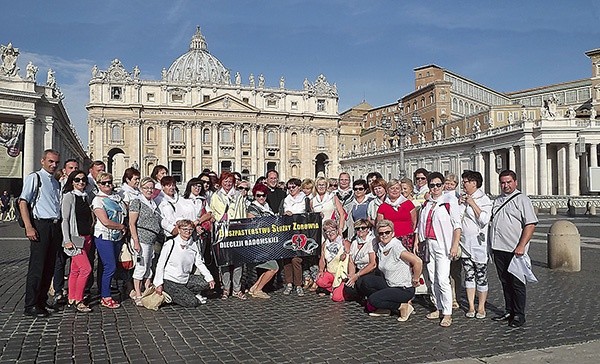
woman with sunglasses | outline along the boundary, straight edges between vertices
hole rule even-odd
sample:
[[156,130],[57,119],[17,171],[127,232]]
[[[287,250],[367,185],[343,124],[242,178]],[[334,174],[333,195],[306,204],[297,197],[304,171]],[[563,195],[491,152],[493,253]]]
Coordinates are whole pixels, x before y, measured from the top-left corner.
[[124,235],[127,231],[127,227],[124,223],[127,216],[127,210],[126,206],[119,195],[113,193],[113,177],[111,173],[102,172],[97,175],[96,180],[99,190],[98,194],[94,198],[92,202],[92,208],[96,219],[96,223],[94,227],[94,240],[102,268],[102,277],[100,281],[101,306],[113,309],[121,307],[119,303],[113,300],[111,294],[110,283],[116,271],[116,266],[117,258],[121,250]]
[[363,302],[370,292],[365,291],[364,282],[366,276],[373,274],[377,266],[376,257],[374,246],[375,237],[372,231],[373,225],[366,219],[360,219],[354,222],[354,230],[356,234],[352,240],[349,252],[348,273],[348,280],[345,285],[344,290],[344,296],[346,300],[355,300],[359,302]]
[[[223,232],[226,224],[232,219],[241,219],[246,217],[246,207],[242,195],[234,188],[235,178],[233,174],[229,172],[222,172],[219,181],[220,189],[212,196],[210,204],[210,209],[218,225],[223,227],[218,231]],[[223,291],[221,299],[226,300],[229,296],[231,285],[233,285],[232,296],[242,300],[247,300],[246,294],[242,293],[241,282],[243,270],[243,265],[235,266],[221,266],[221,278]]]
[[207,211],[208,203],[205,187],[205,183],[199,178],[193,178],[188,181],[183,195],[182,210],[181,216],[182,216],[195,222],[196,228],[196,232],[199,237],[206,232],[210,231],[208,224],[212,218],[212,213]]
[[418,228],[418,244],[428,244],[430,261],[427,265],[431,285],[432,297],[437,310],[427,315],[428,319],[436,320],[442,316],[441,327],[447,327],[452,324],[452,292],[450,282],[450,267],[451,259],[457,258],[459,242],[461,235],[461,224],[460,211],[457,198],[452,194],[444,194],[444,176],[438,172],[432,172],[427,177],[430,194],[428,200],[424,203],[420,213]]
[[363,179],[358,179],[353,182],[353,196],[348,208],[349,212],[346,223],[348,227],[347,236],[352,237],[354,234],[354,221],[358,221],[360,219],[366,219],[368,216],[368,207],[373,197],[367,195],[369,188],[367,181]]
[[149,177],[145,177],[141,182],[141,196],[133,200],[129,204],[129,225],[133,248],[137,256],[137,263],[135,266],[132,277],[135,292],[134,301],[137,306],[142,306],[142,283],[143,281],[146,289],[151,286],[151,279],[152,271],[151,266],[154,253],[154,245],[161,230],[161,216],[160,211],[152,197],[154,189],[154,181]]
[[[294,214],[299,214],[307,212],[306,209],[305,194],[300,190],[301,182],[298,178],[292,178],[287,181],[286,186],[289,194],[283,200],[279,209],[280,215],[286,215],[290,216]],[[296,288],[296,292],[298,296],[304,296],[304,291],[302,287],[303,274],[302,267],[302,258],[297,256],[292,258],[283,259],[284,279],[285,288],[283,294],[288,295],[292,292],[294,285]]]
[[[267,186],[261,183],[258,183],[253,187],[252,192],[254,199],[247,209],[247,217],[250,218],[265,216],[273,216],[275,215],[267,202],[266,198],[269,190]],[[273,260],[269,260],[269,261],[256,265],[255,268],[265,270],[258,278],[254,285],[250,288],[248,292],[252,297],[266,299],[271,297],[263,291],[264,286],[275,276],[279,269],[277,261]]]
[[154,197],[156,204],[160,204],[164,196],[162,192],[163,188],[162,179],[163,177],[168,176],[168,168],[163,165],[156,165],[153,169],[150,176],[155,182],[155,189],[153,195],[153,199]]
[[364,280],[365,289],[373,293],[369,295],[367,303],[367,310],[370,316],[388,316],[392,313],[399,312],[398,321],[402,322],[407,321],[414,309],[410,302],[415,294],[415,288],[419,286],[419,280],[422,270],[422,262],[420,258],[405,249],[400,240],[394,237],[394,223],[384,219],[377,222],[376,229],[379,240],[377,252],[378,262],[378,267],[383,276],[371,274],[366,276]]
[[[330,219],[339,220],[340,231],[343,231],[345,224],[345,211],[341,202],[335,193],[329,191],[329,187],[328,180],[320,176],[315,183],[315,195],[311,201],[311,207],[313,212],[321,213],[323,220]],[[337,181],[336,186],[337,188]]]
[[384,203],[378,208],[378,220],[386,219],[392,221],[395,231],[394,236],[399,239],[408,251],[414,252],[414,233],[417,221],[417,212],[412,201],[402,195],[402,187],[400,181],[396,179],[391,179],[387,185],[387,196]]
[[[88,181],[86,174],[80,170],[75,170],[69,174],[63,189],[63,194],[61,202],[63,245],[65,251],[71,258],[71,262],[68,283],[68,305],[75,308],[77,311],[86,313],[92,311],[90,307],[84,302],[84,292],[87,280],[92,270],[87,254],[91,247],[93,219],[92,212],[85,189]],[[83,247],[77,247],[73,242],[75,236],[79,240],[83,239]]]

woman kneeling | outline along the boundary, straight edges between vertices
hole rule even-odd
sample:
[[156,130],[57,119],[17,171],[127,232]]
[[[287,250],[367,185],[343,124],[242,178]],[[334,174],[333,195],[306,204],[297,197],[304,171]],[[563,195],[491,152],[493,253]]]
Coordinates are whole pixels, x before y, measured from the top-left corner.
[[[172,298],[173,303],[186,307],[195,307],[202,303],[206,303],[206,299],[199,293],[207,288],[214,289],[215,281],[205,265],[198,244],[191,237],[194,227],[193,221],[187,220],[181,220],[176,223],[179,233],[174,239],[166,241],[163,247],[157,264],[156,273],[153,282],[156,288],[157,294],[162,294],[163,290]],[[195,266],[204,278],[191,273],[194,266]]]
[[377,223],[376,228],[380,241],[378,251],[379,269],[384,277],[373,275],[365,276],[365,285],[377,291],[369,296],[367,306],[371,316],[379,316],[388,315],[392,312],[399,312],[398,321],[406,321],[414,310],[409,301],[414,297],[415,287],[419,286],[419,280],[422,270],[422,263],[420,258],[405,249],[400,240],[394,237],[394,226],[392,222],[384,219]]

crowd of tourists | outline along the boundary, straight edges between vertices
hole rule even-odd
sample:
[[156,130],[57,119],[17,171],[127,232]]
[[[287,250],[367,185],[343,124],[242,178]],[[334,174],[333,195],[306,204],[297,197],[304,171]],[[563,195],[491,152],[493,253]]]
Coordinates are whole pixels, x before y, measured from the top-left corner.
[[[223,299],[269,299],[274,292],[300,296],[311,294],[329,297],[334,301],[356,301],[371,316],[397,316],[398,321],[407,321],[414,311],[413,302],[418,291],[431,299],[433,310],[425,316],[445,327],[450,326],[464,288],[467,299],[463,314],[468,318],[483,319],[487,317],[488,265],[492,256],[504,294],[506,312],[492,319],[517,327],[525,323],[525,283],[508,268],[514,259],[524,257],[538,220],[529,199],[517,189],[517,175],[507,169],[499,174],[501,193],[494,201],[489,198],[480,172],[467,170],[459,176],[417,169],[411,178],[386,180],[376,171],[353,181],[348,173],[340,173],[338,178],[292,179],[280,182],[278,171],[271,170],[252,184],[236,172],[215,173],[208,170],[182,184],[184,191],[180,193],[178,183],[165,166],[157,165],[147,177],[131,166],[121,177],[106,172],[103,161],[95,161],[85,172],[76,160],[67,160],[59,170],[60,156],[55,150],[46,150],[41,158],[42,168],[25,179],[19,202],[19,211],[31,248],[25,300],[25,315],[44,317],[63,303],[67,308],[89,313],[98,301],[90,294],[95,283],[100,307],[116,310],[129,295],[133,305],[142,306],[145,292],[152,290],[161,295],[166,293],[174,304],[192,308],[207,303],[207,296]],[[212,247],[217,227],[230,220],[307,213],[320,213],[322,220],[322,245],[314,256],[302,256],[218,267]],[[120,263],[124,243],[135,259],[132,269]],[[115,287],[126,293],[114,298]],[[52,285],[53,299],[47,300]],[[120,186],[116,188],[115,178],[120,178]]]

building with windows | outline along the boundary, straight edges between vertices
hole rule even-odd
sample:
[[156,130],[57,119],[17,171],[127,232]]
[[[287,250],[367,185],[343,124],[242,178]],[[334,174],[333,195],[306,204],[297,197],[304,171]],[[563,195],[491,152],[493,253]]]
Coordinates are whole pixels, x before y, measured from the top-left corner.
[[114,176],[120,176],[128,166],[138,166],[143,175],[148,175],[156,164],[164,164],[178,181],[185,181],[207,169],[215,171],[237,171],[253,180],[270,169],[279,170],[281,179],[338,173],[338,96],[335,84],[331,85],[322,74],[312,83],[306,78],[301,89],[286,89],[284,76],[277,80],[275,85],[268,85],[262,73],[256,77],[251,73],[245,82],[238,71],[233,75],[219,60],[208,51],[206,40],[198,28],[191,41],[189,51],[179,57],[167,68],[163,68],[160,80],[145,80],[140,77],[141,72],[136,65],[130,73],[118,59],[113,60],[107,70],[93,69],[89,85],[90,97],[88,106],[89,148],[92,159],[103,159]]
[[25,72],[21,72],[17,64],[20,51],[10,43],[0,46],[0,192],[6,190],[15,195],[21,192],[23,177],[40,168],[40,161],[43,151],[47,149],[54,149],[60,152],[62,161],[71,158],[79,159],[80,164],[84,162],[86,154],[81,142],[68,116],[62,101],[63,96],[56,82],[55,73],[52,69],[47,69],[46,79],[38,84],[38,68],[30,61],[26,67]]
[[498,172],[508,168],[515,170],[520,178],[519,188],[530,195],[566,195],[575,196],[596,191],[592,186],[591,171],[598,167],[598,145],[600,141],[600,121],[596,118],[600,107],[600,49],[585,52],[592,62],[592,74],[590,78],[508,93],[501,93],[436,65],[431,65],[415,68],[415,90],[399,99],[397,103],[372,109],[363,115],[364,128],[358,149],[343,154],[340,161],[341,169],[349,172],[354,178],[363,177],[370,171],[379,171],[387,178],[398,177],[400,144],[396,136],[392,138],[381,127],[386,118],[391,121],[392,129],[397,129],[402,122],[409,127],[404,137],[406,168],[409,176],[419,167],[442,172],[459,174],[466,169],[474,169],[483,173],[486,190],[493,194],[499,193]]

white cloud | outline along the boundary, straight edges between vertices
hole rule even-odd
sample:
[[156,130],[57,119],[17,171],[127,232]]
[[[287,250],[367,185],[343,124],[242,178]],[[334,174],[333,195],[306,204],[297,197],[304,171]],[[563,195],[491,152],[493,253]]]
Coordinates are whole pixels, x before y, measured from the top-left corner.
[[50,67],[54,70],[58,86],[61,90],[65,97],[63,101],[69,117],[83,143],[84,148],[87,148],[87,110],[84,108],[88,101],[89,90],[88,85],[91,75],[91,69],[94,64],[93,60],[83,59],[70,60],[59,57],[34,53],[25,52],[21,52],[18,63],[23,77],[26,64],[30,61],[39,68],[36,78],[36,84],[45,84],[47,79],[47,72]]

